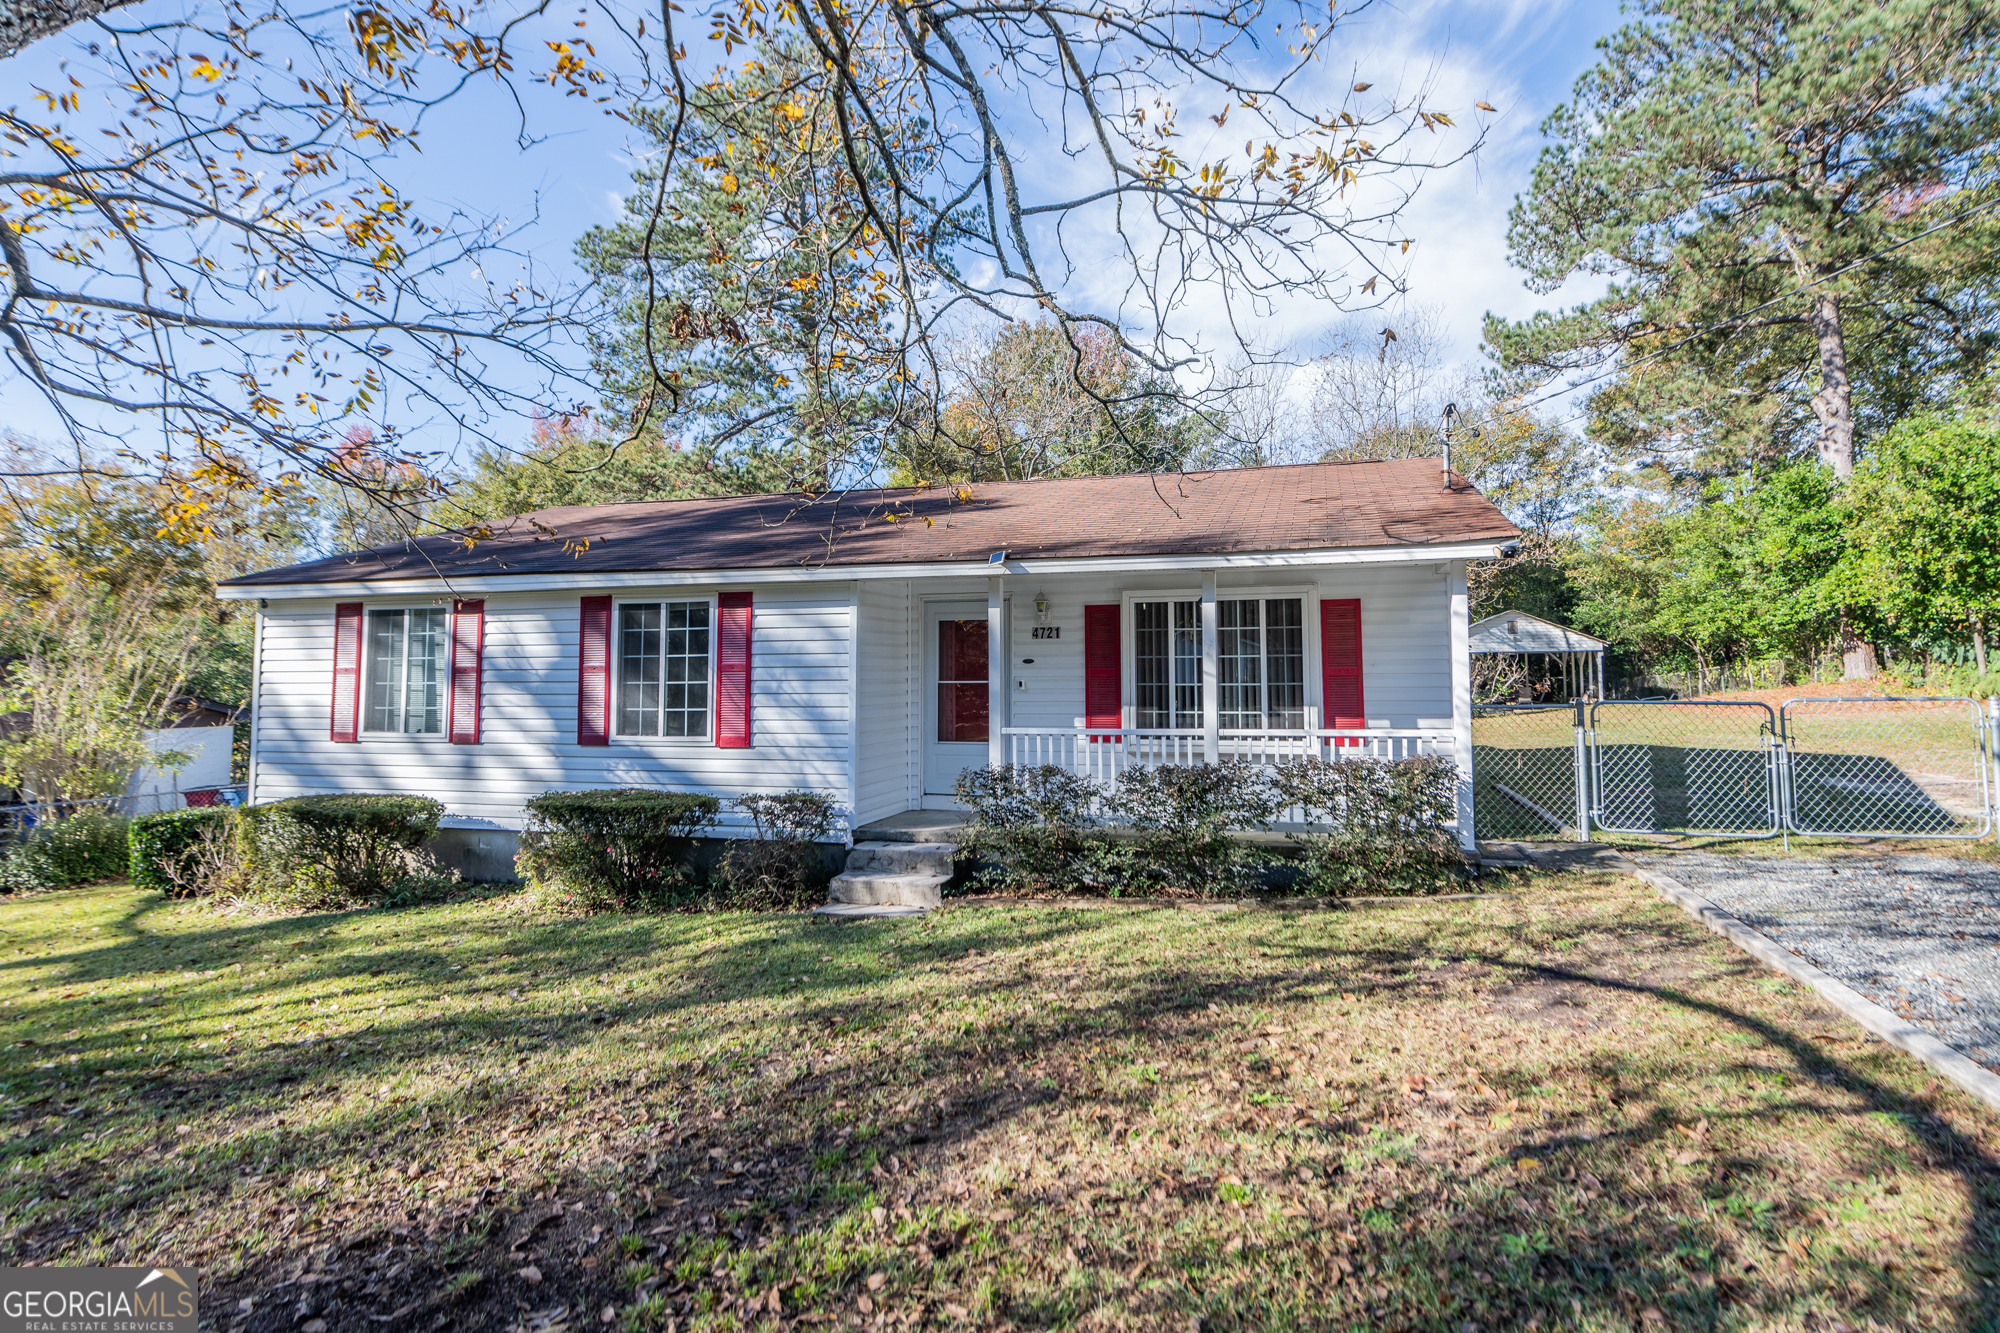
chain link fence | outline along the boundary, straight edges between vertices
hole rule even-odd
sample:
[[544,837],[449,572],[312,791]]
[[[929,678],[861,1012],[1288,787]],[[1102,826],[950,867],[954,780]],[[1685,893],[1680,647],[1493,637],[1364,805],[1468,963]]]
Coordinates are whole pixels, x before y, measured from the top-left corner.
[[1481,838],[1538,840],[1575,837],[1577,820],[1575,711],[1573,707],[1520,705],[1475,708],[1472,720],[1474,827]]
[[1787,824],[1799,833],[1976,838],[1990,832],[1992,802],[1990,741],[1979,704],[1971,699],[1794,699],[1782,706],[1782,730],[1789,769]]
[[1475,709],[1473,718],[1474,816],[1478,836],[1490,839],[1569,839],[1597,829],[1616,834],[1663,834],[1767,838],[1784,833],[1894,837],[1978,838],[1994,832],[2000,713],[1968,698],[1848,699],[1791,699],[1780,711],[1756,701],[1607,701],[1585,706],[1491,706]]

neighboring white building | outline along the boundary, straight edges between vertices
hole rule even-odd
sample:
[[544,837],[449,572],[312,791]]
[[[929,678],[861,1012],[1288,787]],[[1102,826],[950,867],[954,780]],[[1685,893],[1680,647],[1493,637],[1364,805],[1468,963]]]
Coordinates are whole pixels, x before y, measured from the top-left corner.
[[188,792],[211,793],[230,785],[235,721],[238,710],[206,700],[183,698],[175,702],[171,717],[163,726],[145,731],[142,737],[153,754],[178,753],[186,756],[186,762],[176,767],[143,766],[132,778],[127,789],[127,811],[137,814],[185,808]]
[[950,807],[956,777],[970,765],[1056,760],[1105,776],[1123,765],[1231,755],[1449,752],[1469,772],[1470,720],[1465,563],[1496,555],[1520,534],[1482,495],[1429,459],[1054,480],[807,496],[755,496],[558,509],[527,516],[471,547],[441,536],[229,580],[219,595],[259,605],[249,799],[374,790],[436,796],[459,828],[519,829],[525,800],[550,789],[641,786],[732,795],[806,788],[831,793],[851,814],[849,830],[912,809]]
[[1523,611],[1505,611],[1488,617],[1470,626],[1469,649],[1473,655],[1552,658],[1563,676],[1565,691],[1569,699],[1605,697],[1605,659],[1609,642]]

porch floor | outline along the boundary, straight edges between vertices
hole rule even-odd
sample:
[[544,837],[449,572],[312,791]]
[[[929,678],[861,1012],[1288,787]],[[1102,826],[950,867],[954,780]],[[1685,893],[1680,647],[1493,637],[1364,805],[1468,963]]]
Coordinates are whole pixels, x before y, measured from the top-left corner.
[[872,822],[855,830],[853,835],[856,842],[955,843],[966,820],[966,812],[957,810],[919,810],[907,811]]

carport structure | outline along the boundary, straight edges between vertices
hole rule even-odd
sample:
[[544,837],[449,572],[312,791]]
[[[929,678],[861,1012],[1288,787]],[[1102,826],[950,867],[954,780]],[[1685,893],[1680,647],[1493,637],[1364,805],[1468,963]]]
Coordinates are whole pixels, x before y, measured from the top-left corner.
[[1468,647],[1472,656],[1513,656],[1521,658],[1524,672],[1529,658],[1553,659],[1563,679],[1563,702],[1604,698],[1605,655],[1609,642],[1522,611],[1505,611],[1478,621],[1470,627]]

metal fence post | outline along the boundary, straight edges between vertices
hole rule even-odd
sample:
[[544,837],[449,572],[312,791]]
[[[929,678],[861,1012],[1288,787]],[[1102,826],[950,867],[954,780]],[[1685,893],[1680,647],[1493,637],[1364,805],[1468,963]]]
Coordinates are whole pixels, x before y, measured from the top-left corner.
[[1574,704],[1574,756],[1576,825],[1579,841],[1587,843],[1590,839],[1590,832],[1585,702],[1577,699]]
[[1986,735],[1988,775],[1987,789],[1988,817],[1996,842],[2000,842],[2000,696],[1988,696],[1986,703]]

